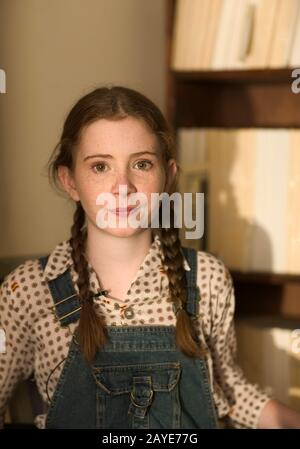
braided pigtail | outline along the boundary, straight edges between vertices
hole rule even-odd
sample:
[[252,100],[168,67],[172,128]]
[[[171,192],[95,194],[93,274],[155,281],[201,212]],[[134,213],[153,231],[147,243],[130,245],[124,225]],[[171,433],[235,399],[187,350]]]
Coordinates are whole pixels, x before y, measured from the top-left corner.
[[82,230],[85,222],[85,214],[80,202],[77,202],[76,209],[74,215],[74,221],[71,230],[70,244],[72,249],[71,256],[74,264],[74,268],[78,275],[78,279],[77,283],[81,305],[81,311],[78,329],[78,334],[79,344],[87,361],[91,362],[95,355],[97,349],[102,347],[107,339],[104,319],[97,313],[94,307],[92,294],[89,287],[89,278],[88,263],[85,257],[86,234],[86,230]]
[[196,333],[194,326],[190,317],[186,311],[187,295],[187,283],[185,275],[184,260],[181,250],[181,245],[178,228],[174,228],[174,212],[172,205],[170,209],[171,219],[171,228],[166,228],[160,227],[159,233],[161,238],[162,248],[164,256],[164,263],[169,281],[170,296],[176,312],[176,341],[177,345],[187,356],[194,357],[200,357],[204,355],[204,352],[195,340]]
[[[102,119],[109,120],[121,120],[125,117],[131,117],[141,120],[157,138],[158,150],[162,159],[166,174],[168,161],[176,160],[176,154],[173,134],[162,113],[156,105],[144,95],[132,89],[120,86],[100,87],[82,97],[72,108],[66,118],[60,140],[49,160],[48,165],[49,178],[57,186],[61,186],[66,191],[63,180],[59,173],[59,167],[67,167],[73,175],[77,162],[76,156],[80,150],[81,139],[84,131],[92,124]],[[79,201],[74,216],[74,223],[71,230],[70,242],[72,249],[72,257],[75,269],[78,275],[78,286],[82,309],[79,324],[79,338],[81,347],[87,360],[92,360],[97,349],[102,347],[107,338],[105,322],[96,312],[91,298],[89,284],[88,262],[85,256],[86,233],[83,229],[85,218],[85,213]],[[169,281],[171,299],[177,310],[176,316],[177,318],[176,337],[179,347],[188,355],[195,356],[200,353],[198,345],[194,340],[194,329],[189,316],[185,310],[187,289],[178,228],[174,230],[174,223],[170,229],[164,229],[160,226],[157,232],[160,234]],[[169,187],[170,193],[174,192],[175,184]]]

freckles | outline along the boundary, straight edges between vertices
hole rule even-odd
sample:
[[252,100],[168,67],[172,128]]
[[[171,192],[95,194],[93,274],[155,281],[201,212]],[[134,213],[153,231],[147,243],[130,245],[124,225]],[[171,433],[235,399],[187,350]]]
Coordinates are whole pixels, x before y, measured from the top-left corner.
[[159,191],[160,187],[162,184],[159,180],[155,179],[144,179],[143,182],[140,183],[138,187],[138,190],[143,192],[146,194],[150,194],[153,192]]
[[152,177],[146,178],[143,183],[144,189],[144,190],[150,192],[148,193],[155,192],[160,192],[163,188],[165,183],[165,179],[163,176],[157,177],[159,176],[154,176]]
[[108,180],[89,172],[89,173],[84,174],[81,179],[81,182],[83,189],[91,194],[97,194],[107,190],[109,188],[109,184]]
[[103,184],[105,183],[101,182],[95,183],[95,181],[93,180],[87,180],[87,178],[83,184],[81,184],[81,187],[78,192],[81,200],[82,201],[84,202],[86,206],[89,210],[93,210],[97,209],[102,206],[97,205],[97,199],[99,195],[104,193],[108,191],[109,193],[109,191]]

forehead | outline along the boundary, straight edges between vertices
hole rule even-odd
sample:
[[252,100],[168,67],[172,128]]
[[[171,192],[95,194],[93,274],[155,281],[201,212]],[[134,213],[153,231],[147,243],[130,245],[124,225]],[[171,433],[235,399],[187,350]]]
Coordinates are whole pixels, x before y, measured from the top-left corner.
[[131,117],[127,117],[122,119],[116,120],[100,119],[87,126],[82,132],[79,146],[82,153],[85,155],[95,150],[115,152],[123,151],[132,152],[139,150],[144,150],[151,149],[157,151],[158,144],[156,136],[150,129],[145,122],[139,119]]

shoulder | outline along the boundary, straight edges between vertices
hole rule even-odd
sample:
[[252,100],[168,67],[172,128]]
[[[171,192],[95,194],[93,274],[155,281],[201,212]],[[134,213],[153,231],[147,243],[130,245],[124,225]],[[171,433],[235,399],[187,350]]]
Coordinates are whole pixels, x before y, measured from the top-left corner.
[[199,329],[202,329],[205,336],[209,337],[214,329],[218,329],[231,320],[234,313],[235,301],[232,278],[228,269],[222,260],[215,256],[207,252],[194,250],[196,255],[197,266],[196,283],[199,289],[200,298]]
[[[197,250],[192,250],[196,256],[197,272],[197,284],[212,283],[217,286],[221,287],[222,285],[226,286],[232,283],[232,278],[228,269],[222,260],[208,252]],[[189,263],[186,267],[190,267]]]
[[68,263],[70,259],[69,254],[69,248],[68,241],[63,241],[56,246],[52,252],[44,255],[44,257],[47,256],[47,262],[45,268],[43,268],[38,257],[26,260],[9,273],[5,277],[0,287],[1,289],[1,300],[8,298],[12,299],[15,304],[21,303],[21,305],[29,304],[43,294],[44,289],[46,286],[48,278],[52,278],[56,277],[68,267]]
[[225,309],[234,309],[235,303],[232,277],[228,269],[222,260],[215,256],[205,251],[196,251],[197,261],[196,283],[199,289],[201,301],[202,314],[208,321],[215,322],[222,316]]
[[[29,259],[25,261],[12,270],[9,274],[6,275],[3,281],[2,285],[9,286],[14,283],[18,283],[22,284],[28,279],[34,280],[37,276],[41,277],[42,268],[41,268],[38,257],[35,259]],[[14,286],[17,287],[17,285]]]
[[197,277],[198,283],[202,280],[208,280],[221,288],[222,285],[227,286],[232,284],[232,278],[228,268],[226,266],[222,260],[211,254],[207,252],[201,251],[197,251]]
[[206,321],[210,323],[209,329],[214,329],[212,327],[220,324],[223,326],[225,322],[231,319],[233,315],[235,306],[235,301],[232,277],[228,269],[222,260],[209,253],[201,251],[197,251],[197,284],[199,288],[201,300],[202,312],[206,317]]
[[23,304],[24,299],[28,304],[29,297],[35,289],[39,289],[43,280],[43,271],[38,259],[30,259],[25,261],[14,269],[10,273],[6,275],[1,286],[1,298],[5,301],[4,297],[9,298],[14,301],[15,304],[19,303]]

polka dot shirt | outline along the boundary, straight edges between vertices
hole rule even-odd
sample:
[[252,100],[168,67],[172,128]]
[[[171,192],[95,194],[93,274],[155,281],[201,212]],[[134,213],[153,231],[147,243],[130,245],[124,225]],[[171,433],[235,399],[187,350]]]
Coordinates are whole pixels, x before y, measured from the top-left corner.
[[[70,242],[66,240],[58,244],[50,256],[44,272],[37,259],[29,260],[20,265],[5,278],[0,291],[0,328],[4,329],[6,336],[6,353],[0,355],[0,416],[3,416],[8,402],[14,388],[21,379],[26,379],[34,373],[38,388],[45,403],[52,397],[64,363],[77,324],[73,323],[66,327],[61,326],[54,313],[52,300],[47,281],[54,279],[70,267],[72,279],[76,284],[78,274],[73,270]],[[235,303],[233,286],[231,276],[221,261],[207,253],[198,251],[197,256],[198,267],[197,280],[201,295],[200,312],[195,322],[198,335],[207,353],[207,361],[212,392],[220,422],[227,426],[239,428],[244,427],[256,428],[261,411],[270,397],[257,386],[249,383],[236,363],[236,343],[233,319]],[[159,237],[155,236],[151,246],[136,274],[123,301],[101,295],[96,300],[96,307],[99,313],[104,315],[108,326],[137,325],[158,325],[175,326],[176,320],[171,304],[167,301],[169,292],[167,275],[164,270],[162,249]],[[89,264],[90,285],[92,292],[96,293],[101,290],[98,279],[93,267]],[[38,415],[35,420],[37,427],[44,428],[45,415]],[[190,270],[188,262],[184,259],[184,270]]]

